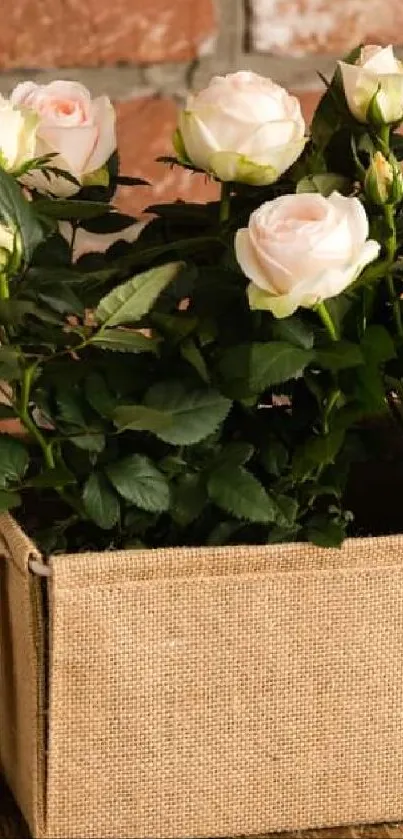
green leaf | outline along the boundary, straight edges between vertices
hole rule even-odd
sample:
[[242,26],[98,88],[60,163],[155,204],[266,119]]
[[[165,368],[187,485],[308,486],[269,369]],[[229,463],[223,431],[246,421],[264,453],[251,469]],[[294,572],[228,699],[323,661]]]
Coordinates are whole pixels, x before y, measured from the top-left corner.
[[246,442],[236,442],[232,442],[223,447],[217,458],[216,465],[220,467],[225,465],[236,466],[242,466],[251,459],[254,453],[254,446]]
[[124,405],[116,408],[113,413],[113,420],[115,424],[121,432],[130,430],[135,431],[147,431],[155,433],[169,429],[173,423],[173,415],[167,412],[151,408],[144,405]]
[[377,365],[396,357],[396,353],[393,341],[388,331],[383,326],[374,324],[368,327],[361,341],[361,347],[367,363]]
[[137,321],[149,312],[159,295],[176,276],[183,266],[181,262],[167,264],[150,270],[138,275],[114,289],[100,301],[95,312],[96,319],[106,327],[116,326]]
[[70,426],[73,426],[77,428],[85,428],[87,424],[82,411],[81,401],[79,397],[74,391],[67,389],[63,389],[60,387],[57,392],[56,399],[59,417],[63,422]]
[[27,450],[21,442],[7,435],[0,435],[0,486],[5,487],[10,482],[20,482],[29,464],[29,455]]
[[312,349],[314,341],[314,333],[312,327],[307,325],[295,315],[291,317],[277,320],[273,323],[272,332],[275,339],[282,341],[286,341],[295,346],[308,350]]
[[278,509],[278,514],[276,519],[276,523],[279,527],[286,528],[292,528],[295,526],[298,510],[298,503],[295,499],[285,495],[277,495],[273,496],[273,497]]
[[318,193],[325,197],[329,197],[333,191],[337,191],[342,194],[347,195],[351,193],[352,189],[352,184],[349,179],[341,175],[330,173],[325,174],[309,175],[301,179],[298,183],[296,189],[296,193]]
[[38,475],[30,479],[26,484],[26,486],[37,488],[47,488],[62,487],[76,482],[76,478],[70,470],[63,466],[58,466],[52,469],[47,469]]
[[4,380],[10,382],[20,378],[21,374],[21,371],[19,363],[19,354],[17,350],[10,347],[2,346],[0,349],[0,380]]
[[0,490],[0,512],[5,512],[10,509],[17,507],[21,504],[21,496],[16,492],[11,492],[4,490]]
[[332,520],[327,516],[321,516],[317,515],[311,519],[306,528],[306,538],[314,544],[322,548],[340,547],[346,536],[344,523]]
[[336,371],[346,368],[359,366],[364,364],[364,358],[359,345],[346,341],[335,342],[323,349],[318,349],[315,356],[320,366],[327,370]]
[[101,453],[105,447],[105,435],[99,432],[89,432],[86,434],[77,434],[68,438],[71,443],[78,448],[95,454]]
[[196,318],[189,316],[184,313],[179,313],[176,315],[172,315],[159,312],[153,312],[150,316],[150,322],[160,330],[162,334],[168,336],[173,342],[177,343],[190,334],[196,329],[198,322]]
[[186,527],[199,517],[206,503],[206,491],[201,481],[200,475],[190,474],[185,474],[179,478],[178,482],[173,485],[171,510],[171,514],[174,521],[182,527]]
[[274,502],[266,493],[263,487],[256,478],[242,467],[228,465],[221,467],[211,474],[208,483],[208,494],[212,501],[218,506],[238,519],[259,523],[268,523],[276,521],[278,511]]
[[252,345],[251,364],[251,382],[254,390],[259,390],[298,377],[313,358],[313,353],[309,350],[300,349],[284,342],[273,342],[269,343]]
[[104,350],[135,353],[148,352],[156,353],[160,339],[153,337],[149,338],[137,330],[121,329],[102,329],[92,337],[90,343],[94,346]]
[[189,339],[181,345],[180,351],[182,356],[196,371],[204,382],[209,383],[210,379],[209,372],[207,368],[206,363],[199,349],[196,344],[192,339]]
[[35,201],[33,205],[38,215],[59,220],[72,220],[91,219],[96,217],[105,215],[107,207],[106,203],[99,202],[58,199],[50,199],[42,198]]
[[112,528],[118,523],[120,516],[120,506],[118,497],[109,485],[104,476],[98,473],[93,473],[88,479],[84,487],[83,494],[83,500],[86,512],[95,523],[103,529],[108,530]]
[[151,512],[163,512],[169,509],[170,499],[169,484],[164,476],[147,457],[135,454],[109,466],[106,471],[111,482],[121,496],[141,509]]
[[173,418],[173,424],[166,429],[156,432],[158,437],[165,442],[175,445],[191,445],[199,442],[214,432],[227,416],[231,406],[231,401],[224,397],[218,392],[212,389],[191,389],[179,382],[174,380],[170,382],[161,382],[151,387],[145,398],[145,404],[151,408],[171,414]]
[[86,398],[90,406],[101,416],[107,418],[111,417],[116,407],[116,403],[117,399],[113,396],[106,383],[105,379],[101,374],[94,372],[89,375],[85,382],[85,392]]
[[260,451],[260,461],[268,474],[278,477],[283,473],[288,463],[289,454],[285,445],[280,441],[276,439],[273,439],[268,441],[267,445]]
[[0,168],[0,212],[6,224],[13,228],[17,228],[20,233],[23,247],[24,260],[28,263],[31,259],[36,248],[40,243],[44,237],[44,233],[35,213],[32,202],[27,201],[24,197],[20,187],[14,177]]
[[333,463],[343,443],[344,439],[345,433],[341,428],[326,435],[310,439],[296,450],[292,463],[292,473],[295,478],[302,478],[308,474],[316,467],[320,465],[327,465]]
[[279,384],[300,376],[305,367],[311,362],[314,357],[313,351],[300,348],[285,342],[267,342],[241,345],[232,348],[224,352],[220,362],[220,371],[233,396],[240,398],[255,393],[260,393],[272,385]]

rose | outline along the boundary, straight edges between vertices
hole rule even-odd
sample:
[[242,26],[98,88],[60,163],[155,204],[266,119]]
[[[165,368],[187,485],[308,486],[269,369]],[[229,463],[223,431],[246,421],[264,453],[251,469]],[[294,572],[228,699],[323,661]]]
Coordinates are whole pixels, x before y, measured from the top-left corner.
[[116,147],[115,111],[108,97],[102,96],[92,100],[89,91],[80,83],[60,80],[44,85],[27,82],[17,85],[11,96],[11,103],[29,109],[38,115],[36,157],[52,153],[57,155],[51,161],[50,165],[69,172],[79,183],[75,185],[63,177],[52,177],[50,182],[39,169],[30,173],[26,182],[30,187],[59,196],[66,196],[78,191],[81,185],[90,179],[94,183],[97,179],[96,175],[106,164]]
[[92,253],[104,253],[117,242],[121,241],[129,243],[134,243],[147,223],[147,221],[135,222],[122,230],[107,234],[93,233],[80,228],[74,231],[72,225],[68,222],[63,221],[59,223],[59,232],[67,242],[72,249],[72,261],[75,262],[83,256]]
[[15,173],[23,165],[35,157],[36,137],[37,124],[38,120],[35,115],[23,108],[16,107],[8,100],[0,95],[0,164],[2,168]]
[[389,162],[380,151],[376,151],[373,157],[365,177],[364,184],[366,194],[374,204],[382,206],[389,203],[394,204],[398,203],[402,200],[403,192],[403,175],[399,168],[398,162],[391,156],[391,160]]
[[298,99],[270,80],[250,72],[240,72],[222,77],[214,77],[208,87],[195,96],[190,96],[179,118],[179,126],[173,141],[179,158],[192,163],[196,167],[212,174],[222,181],[236,181],[256,185],[266,185],[272,183],[300,157],[306,141],[304,137],[305,125]]
[[362,123],[370,122],[379,125],[397,123],[403,119],[403,65],[394,55],[393,47],[367,46],[362,48],[359,56],[355,64],[348,64],[344,62],[339,62],[345,94],[350,111]]
[[249,303],[252,309],[267,309],[280,318],[290,315],[299,307],[311,308],[329,298],[336,296],[353,283],[366,265],[377,258],[380,248],[379,242],[368,240],[369,230],[367,217],[361,202],[356,197],[345,197],[334,191],[329,198],[307,193],[281,196],[264,204],[251,214],[248,227],[237,232],[235,245],[237,259],[246,276],[251,280],[248,290]]

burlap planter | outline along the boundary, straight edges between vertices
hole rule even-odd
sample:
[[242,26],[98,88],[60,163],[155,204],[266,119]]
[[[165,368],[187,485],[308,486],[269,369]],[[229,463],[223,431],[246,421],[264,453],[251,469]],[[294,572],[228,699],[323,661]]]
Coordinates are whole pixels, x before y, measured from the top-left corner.
[[292,828],[403,819],[403,537],[351,540],[340,550],[320,550],[304,545],[188,550],[143,551],[50,558],[51,577],[42,579],[28,568],[36,549],[8,517],[0,518],[4,557],[1,563],[1,766],[35,837],[98,839],[239,836]]

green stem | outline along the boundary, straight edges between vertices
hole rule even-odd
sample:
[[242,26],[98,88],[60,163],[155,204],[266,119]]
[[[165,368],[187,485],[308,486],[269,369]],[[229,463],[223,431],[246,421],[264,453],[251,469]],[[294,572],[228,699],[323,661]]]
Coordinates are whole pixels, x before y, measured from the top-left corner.
[[8,278],[6,274],[2,273],[0,275],[0,298],[1,300],[5,300],[9,299],[10,295],[9,289]]
[[21,396],[20,405],[17,411],[19,418],[25,427],[37,442],[42,450],[46,466],[50,469],[55,469],[55,462],[51,445],[42,434],[32,419],[29,412],[29,407],[30,391],[32,386],[33,378],[35,372],[36,364],[24,369],[21,388]]
[[229,220],[230,216],[230,204],[231,192],[230,185],[224,181],[221,185],[221,194],[220,203],[219,220],[221,224],[225,223]]
[[384,207],[385,220],[387,225],[387,236],[385,244],[386,252],[386,263],[387,269],[386,280],[397,333],[399,336],[403,336],[403,327],[400,300],[396,293],[393,276],[390,269],[394,261],[397,247],[397,242],[395,218],[395,214],[393,205],[386,204]]
[[332,341],[338,341],[339,339],[338,330],[337,332],[336,326],[329,313],[324,302],[320,302],[315,308],[315,310],[318,314],[330,337]]
[[325,435],[329,434],[329,419],[332,411],[341,395],[341,391],[337,386],[331,392],[327,401],[323,416],[323,434]]

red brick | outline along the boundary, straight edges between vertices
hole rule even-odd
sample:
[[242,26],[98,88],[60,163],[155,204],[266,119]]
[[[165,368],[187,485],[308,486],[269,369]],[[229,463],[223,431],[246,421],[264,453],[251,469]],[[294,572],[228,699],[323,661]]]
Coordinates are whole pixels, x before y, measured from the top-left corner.
[[178,198],[189,201],[205,201],[213,199],[218,193],[218,186],[201,175],[197,175],[179,167],[172,168],[165,164],[155,162],[157,157],[165,155],[173,155],[172,138],[177,119],[177,105],[170,99],[144,97],[117,104],[118,122],[118,141],[122,174],[141,177],[151,182],[152,187],[121,187],[119,195],[119,206],[133,213],[140,213],[147,205],[172,201]]
[[323,90],[293,90],[292,93],[299,98],[303,114],[307,125],[309,126],[319,101],[324,91],[324,87]]
[[342,55],[361,42],[377,44],[386,44],[401,41],[400,35],[403,25],[403,6],[400,0],[330,0],[250,0],[251,18],[250,38],[253,50],[283,54],[303,55],[307,53],[326,52]]
[[215,31],[214,0],[129,0],[41,0],[13,0],[7,7],[0,31],[0,68],[22,68],[80,66],[95,66],[119,62],[142,63],[188,60],[205,51]]

